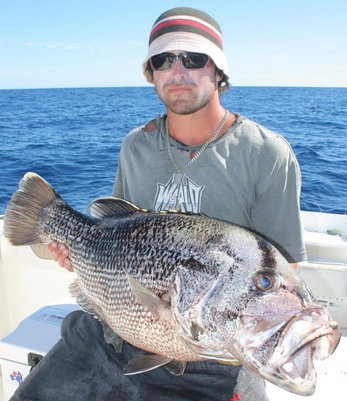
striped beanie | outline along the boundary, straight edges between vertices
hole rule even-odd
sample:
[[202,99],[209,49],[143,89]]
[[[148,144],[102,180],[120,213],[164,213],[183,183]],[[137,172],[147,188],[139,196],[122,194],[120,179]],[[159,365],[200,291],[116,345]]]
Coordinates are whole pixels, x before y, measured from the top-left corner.
[[167,11],[160,15],[154,24],[150,33],[148,54],[143,64],[143,72],[148,82],[153,83],[152,73],[148,66],[148,62],[151,57],[159,53],[181,50],[203,53],[209,56],[220,71],[221,69],[228,78],[228,67],[226,57],[223,51],[223,42],[222,33],[219,24],[210,16],[204,12],[196,9],[191,8],[179,7]]

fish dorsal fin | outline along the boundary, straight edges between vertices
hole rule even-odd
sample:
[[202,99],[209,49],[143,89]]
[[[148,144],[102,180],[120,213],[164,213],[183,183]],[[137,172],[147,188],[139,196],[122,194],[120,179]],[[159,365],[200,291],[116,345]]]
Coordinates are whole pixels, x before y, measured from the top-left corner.
[[131,203],[125,200],[119,198],[111,197],[102,197],[104,198],[99,198],[90,203],[89,207],[91,211],[92,216],[98,218],[102,218],[112,216],[122,216],[122,215],[136,212],[143,211],[143,210]]
[[129,360],[127,365],[123,369],[125,375],[132,375],[146,372],[157,368],[167,364],[171,362],[172,358],[160,355],[138,355],[133,358]]

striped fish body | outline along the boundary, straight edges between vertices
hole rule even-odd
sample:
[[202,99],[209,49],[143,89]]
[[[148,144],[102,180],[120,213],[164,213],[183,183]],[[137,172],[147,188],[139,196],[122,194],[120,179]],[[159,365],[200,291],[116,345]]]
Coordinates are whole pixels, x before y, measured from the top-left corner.
[[[234,363],[237,359],[265,378],[294,392],[312,392],[314,379],[303,371],[304,379],[300,391],[295,380],[288,381],[289,372],[284,372],[285,379],[278,379],[278,358],[285,364],[291,354],[289,349],[287,359],[282,356],[273,357],[280,342],[288,348],[293,341],[281,337],[284,329],[303,340],[307,333],[299,333],[299,323],[292,328],[289,323],[294,319],[315,320],[313,316],[320,315],[318,325],[326,327],[325,337],[329,346],[323,349],[327,357],[338,343],[339,329],[323,309],[314,304],[310,292],[276,249],[262,238],[240,227],[201,215],[178,214],[173,212],[159,213],[143,210],[125,201],[112,198],[105,198],[94,201],[91,207],[94,217],[83,216],[67,205],[48,183],[34,173],[27,173],[7,208],[3,233],[13,245],[29,245],[57,241],[66,245],[77,279],[70,289],[83,308],[96,316],[122,338],[137,347],[160,356],[147,364],[141,359],[129,367],[127,373],[136,373],[174,361],[181,361],[176,372],[182,373],[185,362],[211,358],[226,363]],[[268,364],[271,360],[276,368],[272,371]]]
[[[77,279],[70,289],[83,308],[97,316],[122,338],[134,345],[148,351],[173,357],[179,360],[202,360],[177,337],[176,319],[172,316],[162,319],[148,310],[139,300],[129,285],[128,274],[159,297],[168,296],[174,285],[178,267],[187,268],[192,265],[193,269],[203,267],[211,270],[208,279],[218,272],[220,262],[215,266],[213,251],[228,245],[228,230],[235,239],[240,238],[239,229],[221,221],[213,220],[203,216],[172,213],[154,213],[141,210],[126,202],[119,200],[109,200],[108,204],[114,202],[114,208],[109,209],[101,203],[94,203],[93,209],[101,218],[93,218],[80,214],[63,201],[48,183],[34,173],[28,173],[20,183],[20,189],[14,196],[6,213],[4,229],[5,236],[15,245],[28,245],[57,241],[67,246],[72,265],[77,275]],[[247,233],[249,241],[254,241],[253,235]],[[204,288],[204,282],[197,285]],[[22,214],[19,220],[18,210]],[[241,233],[242,241],[246,240]]]

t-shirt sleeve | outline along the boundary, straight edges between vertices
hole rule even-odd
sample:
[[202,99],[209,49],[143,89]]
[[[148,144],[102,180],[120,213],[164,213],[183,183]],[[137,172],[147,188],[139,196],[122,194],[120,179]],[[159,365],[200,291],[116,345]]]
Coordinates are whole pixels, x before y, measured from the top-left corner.
[[282,137],[277,137],[277,139],[263,147],[260,166],[256,174],[257,180],[255,199],[254,205],[251,211],[251,217],[256,231],[273,243],[291,263],[302,261],[306,259],[300,210],[301,174],[299,165],[293,151],[288,143]]
[[119,198],[124,199],[125,199],[124,188],[124,179],[122,171],[122,159],[125,151],[124,149],[125,145],[123,142],[123,144],[120,151],[118,164],[114,185],[113,184],[112,196]]
[[136,160],[136,156],[134,156],[134,147],[132,144],[134,141],[133,137],[137,135],[137,133],[143,130],[143,126],[140,126],[129,132],[124,139],[119,153],[119,157],[118,164],[115,181],[113,187],[112,196],[124,199],[129,201],[129,182],[127,182],[127,176],[129,181],[132,174],[132,163]]

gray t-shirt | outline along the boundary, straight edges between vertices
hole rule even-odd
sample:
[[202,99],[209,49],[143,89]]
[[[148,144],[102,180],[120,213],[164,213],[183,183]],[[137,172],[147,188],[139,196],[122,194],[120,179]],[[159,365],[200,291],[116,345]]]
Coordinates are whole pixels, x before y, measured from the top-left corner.
[[177,168],[184,167],[202,146],[187,146],[166,135],[164,117],[159,116],[149,124],[135,129],[128,134],[124,141],[121,149],[117,176],[112,196],[123,198],[143,208],[158,210],[175,209],[200,213],[239,225],[261,234],[277,246],[291,263],[301,261],[306,259],[300,216],[300,199],[301,177],[299,166],[290,144],[280,135],[256,123],[241,115],[237,115],[237,121],[220,137],[211,143],[189,167],[178,175],[167,149],[168,145]]

